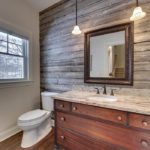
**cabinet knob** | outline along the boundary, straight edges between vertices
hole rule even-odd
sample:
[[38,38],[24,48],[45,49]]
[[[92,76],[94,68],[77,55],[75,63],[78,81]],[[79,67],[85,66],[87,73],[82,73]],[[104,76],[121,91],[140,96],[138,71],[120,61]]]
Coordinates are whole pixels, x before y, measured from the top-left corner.
[[62,120],[60,121],[65,121],[65,118],[63,117],[59,118]]
[[143,126],[146,126],[144,127],[148,126],[148,122],[146,121],[142,121]]
[[63,141],[65,138],[64,136],[60,136]]
[[141,143],[143,147],[148,147],[149,145],[147,141],[145,140],[141,140]]
[[73,107],[73,110],[76,111],[77,109],[77,107]]
[[119,116],[116,118],[120,121],[122,121],[122,117],[120,116]]
[[62,104],[59,105],[61,106],[59,107],[64,108],[64,105]]

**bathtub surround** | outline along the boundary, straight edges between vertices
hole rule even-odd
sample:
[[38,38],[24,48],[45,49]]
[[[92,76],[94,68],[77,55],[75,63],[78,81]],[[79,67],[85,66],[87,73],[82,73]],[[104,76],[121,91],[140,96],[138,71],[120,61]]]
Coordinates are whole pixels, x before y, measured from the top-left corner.
[[30,41],[30,47],[31,45],[30,51],[32,55],[31,56],[31,61],[30,66],[32,69],[32,82],[16,83],[4,84],[0,84],[0,141],[1,141],[20,131],[17,126],[17,119],[22,113],[26,112],[35,108],[39,108],[40,102],[40,84],[39,79],[40,81],[39,70],[39,28],[38,26],[39,22],[39,18],[38,13],[23,1],[17,0],[0,0],[0,28],[8,29],[10,31],[29,37]]
[[[74,14],[74,10],[75,6],[74,1],[64,0],[54,6],[40,13],[40,25],[41,59],[41,88],[42,90],[46,89],[52,91],[68,91],[72,89],[91,89],[95,86],[101,86],[101,85],[84,84],[84,32],[91,30],[110,26],[123,23],[130,21],[130,17],[135,7],[135,0],[78,0],[78,22],[83,33],[81,35],[75,36],[71,34],[72,28],[75,18]],[[147,93],[150,86],[150,36],[149,38],[150,30],[149,22],[150,18],[150,9],[149,11],[150,4],[150,0],[140,0],[140,5],[147,14],[147,16],[140,20],[134,23],[134,87],[119,86],[115,86],[121,88],[120,92],[132,93],[131,89],[139,92]]]

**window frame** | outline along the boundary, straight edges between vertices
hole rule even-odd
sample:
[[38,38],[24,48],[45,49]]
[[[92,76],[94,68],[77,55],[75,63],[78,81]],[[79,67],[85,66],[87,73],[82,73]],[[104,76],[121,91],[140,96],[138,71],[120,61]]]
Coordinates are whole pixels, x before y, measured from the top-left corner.
[[[5,43],[6,41],[7,45],[7,52],[0,52],[0,54],[2,54],[8,56],[12,56],[23,58],[23,67],[24,65],[23,69],[24,75],[23,73],[23,78],[7,79],[0,79],[0,84],[3,83],[13,83],[24,82],[29,81],[29,62],[30,64],[29,59],[29,55],[30,43],[29,38],[26,37],[18,34],[14,32],[0,28],[0,32],[2,32],[6,34],[7,34],[7,41],[4,40]],[[15,54],[13,54],[9,53],[9,43],[16,45],[20,45],[18,44],[16,44],[12,42],[9,42],[8,37],[9,35],[13,36],[17,38],[21,38],[23,41],[23,46],[22,44],[23,50],[23,55]]]

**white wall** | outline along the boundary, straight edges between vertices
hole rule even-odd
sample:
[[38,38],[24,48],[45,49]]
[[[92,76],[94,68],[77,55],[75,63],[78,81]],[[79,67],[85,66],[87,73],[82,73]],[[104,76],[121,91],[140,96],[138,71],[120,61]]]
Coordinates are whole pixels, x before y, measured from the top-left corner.
[[115,47],[114,54],[115,55],[119,56],[117,58],[116,67],[119,68],[125,68],[125,45],[118,45]]
[[17,131],[16,124],[17,126],[17,120],[18,116],[25,112],[39,107],[40,101],[40,86],[39,55],[39,17],[38,13],[25,3],[24,0],[0,0],[0,27],[2,27],[16,32],[23,35],[28,36],[31,42],[31,46],[30,51],[32,55],[31,58],[30,68],[32,71],[32,82],[24,83],[19,83],[7,85],[4,85],[0,84],[0,140],[8,136],[12,133],[13,135],[13,132]]

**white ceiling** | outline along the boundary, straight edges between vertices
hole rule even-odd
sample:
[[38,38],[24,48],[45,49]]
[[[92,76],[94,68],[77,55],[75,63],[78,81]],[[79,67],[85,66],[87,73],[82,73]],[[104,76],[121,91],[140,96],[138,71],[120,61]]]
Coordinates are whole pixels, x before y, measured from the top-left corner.
[[41,11],[47,8],[56,3],[60,1],[61,0],[24,0],[34,8],[39,11]]

